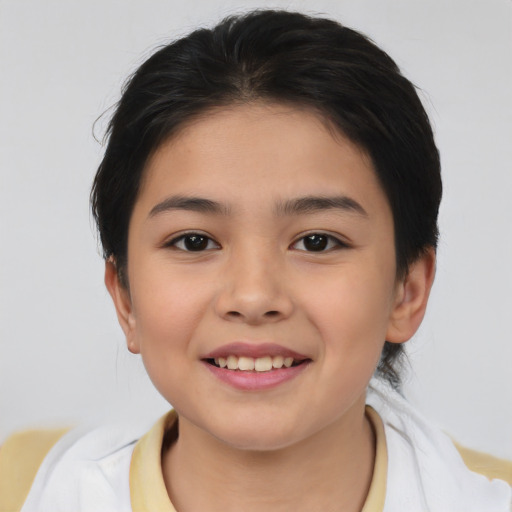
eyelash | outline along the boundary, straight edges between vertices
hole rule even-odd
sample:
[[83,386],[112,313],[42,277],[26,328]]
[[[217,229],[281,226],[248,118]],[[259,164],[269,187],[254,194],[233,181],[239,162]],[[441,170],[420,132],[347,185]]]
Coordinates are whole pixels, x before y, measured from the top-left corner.
[[[301,237],[291,244],[289,248],[311,253],[317,252],[322,253],[337,249],[349,248],[348,244],[331,235],[320,232],[312,232]],[[219,249],[220,245],[210,237],[204,234],[197,232],[185,233],[165,243],[164,247],[174,248],[186,252],[203,252],[214,249]],[[307,250],[304,243],[308,240],[314,244],[313,238],[316,237],[321,238],[320,243],[320,250]],[[206,243],[204,247],[199,244],[195,250],[186,246],[187,239],[193,243],[194,238],[200,239],[199,242]],[[296,247],[300,242],[305,248],[299,249]],[[323,246],[324,241],[326,245]]]

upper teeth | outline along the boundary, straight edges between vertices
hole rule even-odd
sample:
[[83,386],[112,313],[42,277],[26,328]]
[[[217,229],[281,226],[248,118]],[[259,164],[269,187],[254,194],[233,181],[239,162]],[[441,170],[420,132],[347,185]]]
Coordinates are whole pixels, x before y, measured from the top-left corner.
[[291,367],[293,363],[293,357],[273,356],[267,356],[258,358],[244,357],[246,356],[239,357],[231,355],[226,358],[220,357],[214,359],[216,365],[220,366],[222,368],[227,368],[230,370],[240,370],[244,371],[249,370],[249,371],[253,370],[261,372],[273,370],[273,368],[278,369],[284,367]]

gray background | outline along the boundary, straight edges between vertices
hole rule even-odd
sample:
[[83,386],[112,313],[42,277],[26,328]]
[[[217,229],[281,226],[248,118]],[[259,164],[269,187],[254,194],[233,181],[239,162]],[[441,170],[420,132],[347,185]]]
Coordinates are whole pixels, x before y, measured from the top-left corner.
[[[441,236],[437,277],[425,323],[409,347],[412,368],[406,383],[406,395],[431,418],[462,443],[512,459],[512,328],[509,320],[512,310],[511,231],[512,153],[512,2],[508,0],[414,0],[260,1],[162,0],[134,1],[102,0],[76,1],[0,0],[0,443],[10,431],[23,427],[70,424],[136,417],[157,418],[168,406],[150,385],[140,360],[127,351],[103,282],[103,262],[99,256],[88,208],[88,190],[103,149],[92,136],[93,121],[117,100],[123,79],[158,45],[201,25],[209,25],[227,14],[259,6],[283,7],[328,15],[368,34],[393,56],[408,77],[423,89],[422,97],[434,124],[443,164],[445,195],[440,218]],[[102,138],[106,117],[97,122],[96,134]]]

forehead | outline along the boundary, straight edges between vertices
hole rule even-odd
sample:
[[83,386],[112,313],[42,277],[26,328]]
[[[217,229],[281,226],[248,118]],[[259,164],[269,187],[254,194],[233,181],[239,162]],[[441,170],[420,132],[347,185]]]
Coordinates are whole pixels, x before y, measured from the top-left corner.
[[201,195],[206,197],[214,195],[235,203],[243,196],[246,203],[258,200],[286,200],[289,196],[351,194],[370,202],[375,199],[388,204],[379,184],[370,158],[365,151],[337,131],[319,114],[309,109],[280,104],[252,103],[216,109],[191,121],[155,151],[146,167],[138,201],[163,199],[166,194],[175,193]]

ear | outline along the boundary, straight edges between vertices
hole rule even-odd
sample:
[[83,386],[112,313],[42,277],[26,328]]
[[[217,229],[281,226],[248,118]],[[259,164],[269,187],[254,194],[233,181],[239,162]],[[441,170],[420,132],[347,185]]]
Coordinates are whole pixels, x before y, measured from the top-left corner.
[[105,284],[110,295],[114,303],[119,323],[125,334],[128,350],[135,354],[140,353],[140,349],[136,335],[136,324],[130,294],[128,288],[121,283],[116,265],[114,260],[111,258],[106,261],[105,270]]
[[417,260],[411,264],[406,277],[397,284],[396,294],[394,306],[391,315],[387,333],[386,340],[392,343],[402,343],[409,340],[418,329],[423,319],[425,313],[430,292],[433,282],[435,274],[435,264],[436,260],[434,248],[430,248]]

